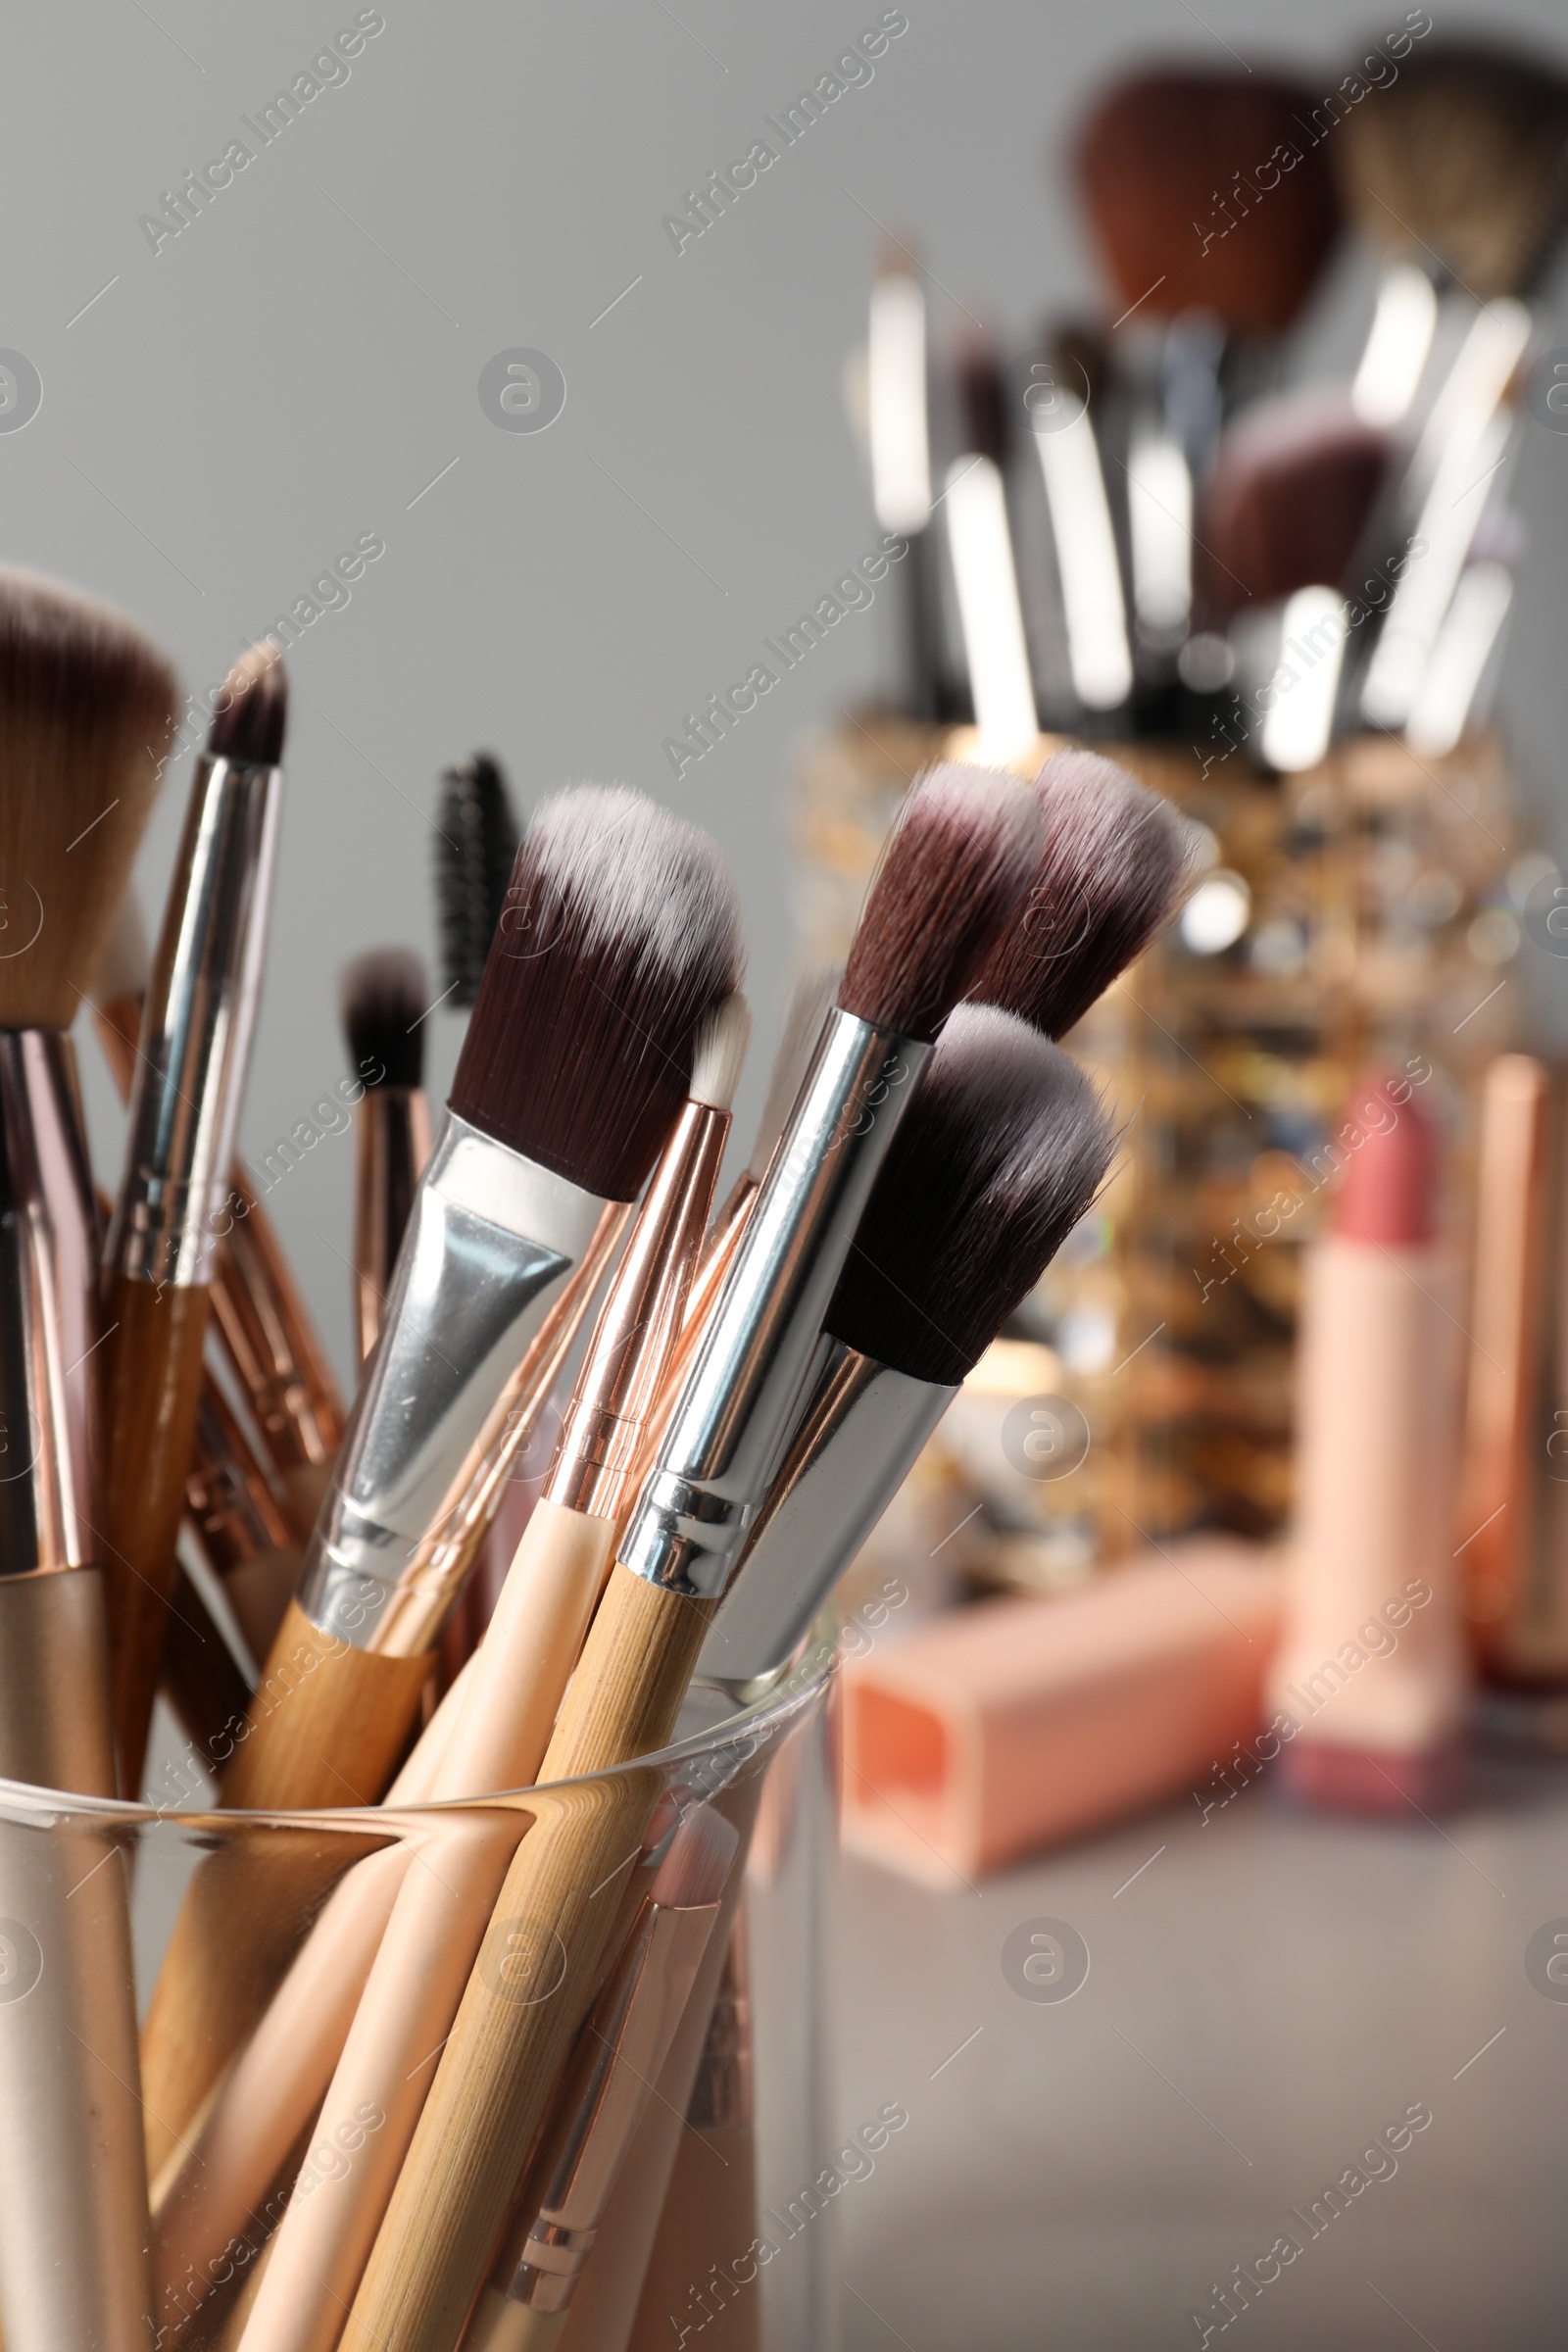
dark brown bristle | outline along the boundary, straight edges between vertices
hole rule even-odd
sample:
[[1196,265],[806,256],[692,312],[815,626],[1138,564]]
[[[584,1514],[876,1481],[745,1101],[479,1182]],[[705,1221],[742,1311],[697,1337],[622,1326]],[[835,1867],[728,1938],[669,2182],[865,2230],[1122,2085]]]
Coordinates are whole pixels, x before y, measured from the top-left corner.
[[209,757],[240,764],[274,766],[281,762],[287,717],[287,681],[280,647],[269,638],[250,648],[230,668],[216,699],[206,746]]
[[5,932],[0,963],[0,1027],[70,1027],[100,961],[172,738],[179,689],[164,655],[126,618],[61,584],[23,571],[0,567],[0,892]]
[[1112,1154],[1114,1134],[1087,1077],[1068,1056],[1025,1023],[987,1006],[965,1005],[954,1012],[875,1186],[824,1322],[830,1333],[878,1362],[931,1384],[954,1385],[965,1377],[1096,1197]]
[[473,1006],[491,941],[504,905],[520,833],[500,763],[492,755],[480,752],[443,773],[435,825],[434,858],[444,1003],[465,1010]]
[[1017,779],[1002,771],[944,763],[918,779],[883,851],[855,933],[837,1002],[845,1011],[912,1039],[933,1039],[952,1007],[967,994],[983,963],[1018,914],[1039,852],[1043,826],[1036,799]]
[[710,837],[632,790],[584,786],[557,796],[540,807],[522,840],[463,1049],[451,1098],[453,1112],[595,1195],[620,1200],[634,1200],[687,1096],[696,1029],[738,985],[743,961],[734,880]]
[[342,1019],[354,1066],[368,1088],[382,1086],[415,1089],[422,1084],[424,1021],[430,1008],[425,969],[419,957],[408,950],[390,949],[368,953],[345,967],[341,983]]
[[1316,387],[1259,401],[1227,429],[1201,495],[1200,526],[1195,540],[1195,584],[1206,618],[1224,621],[1247,601],[1277,602],[1304,587],[1349,585],[1348,577],[1388,467],[1388,435],[1358,416],[1346,394]]
[[1005,391],[1002,367],[995,343],[984,333],[974,332],[959,346],[957,371],[963,417],[963,445],[964,451],[985,457],[1000,467],[1005,466],[1007,445]]
[[1057,753],[1042,769],[1036,788],[1044,821],[1044,841],[1023,915],[998,946],[972,992],[977,1000],[1015,1014],[1052,1037],[1063,1037],[1170,916],[1185,879],[1189,859],[1182,819],[1173,806],[1139,784],[1116,763],[1085,751]]
[[1548,259],[1568,206],[1568,83],[1557,67],[1539,55],[1482,42],[1438,40],[1407,57],[1396,79],[1376,90],[1351,112],[1336,144],[1334,158],[1348,208],[1373,246],[1430,270],[1437,266],[1481,301],[1529,292]]
[[[1319,94],[1308,86],[1239,67],[1221,74],[1173,67],[1143,72],[1111,88],[1086,118],[1075,147],[1076,176],[1116,290],[1117,308],[1138,303],[1141,317],[1174,318],[1188,309],[1209,312],[1230,331],[1279,333],[1300,314],[1334,243],[1340,220],[1332,177],[1310,116]],[[1282,148],[1297,160],[1260,193],[1252,175]]]

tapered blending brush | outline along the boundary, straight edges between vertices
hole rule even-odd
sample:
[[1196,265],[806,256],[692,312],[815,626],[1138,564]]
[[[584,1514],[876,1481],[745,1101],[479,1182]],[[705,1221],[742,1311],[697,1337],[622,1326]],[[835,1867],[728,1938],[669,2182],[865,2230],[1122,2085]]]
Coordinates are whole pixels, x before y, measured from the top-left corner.
[[499,762],[489,754],[477,753],[443,773],[434,829],[437,912],[442,964],[442,1002],[466,1010],[474,1006],[490,946],[504,906],[518,845],[519,831]]
[[1053,1039],[1064,1038],[1122,970],[1146,948],[1173,911],[1188,876],[1190,835],[1179,810],[1108,759],[1073,749],[1055,755],[1042,768],[1035,787],[1043,820],[1041,849],[1021,918],[999,941],[970,993],[978,1001],[1018,1015]]
[[709,1807],[692,1806],[681,1820],[617,1965],[589,2017],[469,2332],[470,2352],[542,2352],[559,2341],[574,2292],[675,2034],[718,1916],[720,1896],[739,1839],[732,1823]]
[[[544,804],[521,846],[454,1082],[447,1119],[418,1188],[383,1322],[318,1527],[221,1793],[224,1802],[265,1808],[377,1799],[406,1740],[470,1549],[446,1536],[478,1472],[521,1449],[653,1163],[685,1101],[696,1028],[734,988],[740,951],[734,887],[712,843],[637,793],[585,786]],[[171,1942],[143,2036],[150,2107],[172,2132],[193,2112],[265,2003],[290,1958],[294,1901],[263,1903],[243,1952],[236,1949],[230,1872],[199,1873]]]
[[[819,1342],[821,1321],[872,1186],[929,1063],[935,1036],[1016,910],[1037,856],[1041,818],[1033,796],[1007,775],[947,766],[932,771],[909,796],[869,891],[839,991],[650,1478],[631,1516],[540,1772],[542,1781],[574,1778],[657,1749],[670,1735],[703,1635],[786,1438]],[[593,1809],[539,1819],[511,1866],[354,2307],[352,2326],[377,2344],[452,2352],[485,2274],[523,2157],[569,2039],[593,1991],[614,1910],[601,1886],[639,1841],[661,1776],[631,1772],[603,1787]],[[508,1917],[559,1937],[565,1967],[550,1994],[522,2006],[491,1991]]]
[[[99,1510],[93,1489],[97,1227],[69,1029],[101,952],[172,733],[177,689],[163,657],[121,616],[30,574],[0,570],[0,857],[8,952],[0,960],[0,1415],[11,1455],[0,1493],[0,1776],[100,1799],[116,1795]],[[0,2030],[0,2328],[10,2352],[43,2352],[67,2343],[128,2352],[147,2343],[146,2193],[138,2104],[132,1958],[123,1862],[95,1825],[0,1828],[0,1899],[10,1963]]]
[[[288,1503],[295,1530],[302,1540],[314,1522],[326,1470],[342,1434],[343,1410],[330,1366],[265,1206],[236,1161],[228,1200],[214,1210],[213,1232],[221,1240],[212,1274],[212,1322]],[[151,966],[151,952],[134,884],[127,885],[89,992],[101,1048],[122,1100],[128,1100],[137,1066],[141,1023]]]
[[416,1186],[430,1152],[430,1112],[422,1088],[423,1023],[430,1009],[424,967],[416,956],[391,949],[365,956],[345,969],[342,986],[343,1019],[353,1064],[367,1087],[358,1113],[355,1208],[355,1304],[360,1362],[368,1360],[379,1335],[383,1308]]
[[179,858],[148,991],[130,1104],[126,1165],[106,1249],[105,1447],[102,1503],[110,1551],[111,1646],[117,1745],[125,1788],[139,1789],[202,1378],[202,1356],[215,1250],[214,1215],[224,1197],[260,989],[280,805],[286,688],[279,651],[269,641],[247,653],[229,673],[194,778]]
[[[471,1664],[467,1692],[431,1790],[433,1800],[469,1798],[533,1781],[609,1566],[627,1486],[706,1230],[750,1025],[744,999],[731,998],[706,1025],[695,1051],[692,1095],[661,1157],[597,1322],[546,1490],[528,1523],[484,1641]],[[426,1868],[406,1876],[315,2130],[327,2139],[373,2107],[383,2120],[354,2168],[291,2204],[251,2320],[250,2352],[330,2352],[393,2185],[430,2078],[424,2059],[445,2038],[516,1841],[516,1821],[460,1822],[431,1848]]]
[[966,1377],[1094,1199],[1109,1162],[1114,1138],[1088,1080],[1070,1059],[1023,1020],[973,1003],[956,1010],[940,1039],[931,1071],[877,1182],[823,1324],[833,1348],[745,1551],[737,1579],[703,1646],[701,1670],[737,1690],[753,1691],[786,1664]]

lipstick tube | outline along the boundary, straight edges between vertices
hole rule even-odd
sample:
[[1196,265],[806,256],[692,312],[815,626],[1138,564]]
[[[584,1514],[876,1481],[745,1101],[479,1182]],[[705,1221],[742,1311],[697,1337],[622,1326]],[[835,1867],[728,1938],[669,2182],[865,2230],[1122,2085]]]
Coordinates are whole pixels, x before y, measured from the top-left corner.
[[[127,1890],[122,1860],[94,1826],[45,1831],[33,1816],[15,1811],[0,1820],[0,2327],[9,2352],[43,2352],[66,2343],[142,2352],[151,2301],[146,2263],[147,2226]],[[104,1592],[93,1554],[91,1483],[96,1227],[71,1045],[59,1032],[0,1031],[0,1419],[7,1474],[0,1481],[0,1777],[104,1799],[115,1796]]]
[[934,1049],[835,1007],[830,1013],[783,1137],[750,1215],[652,1473],[632,1516],[617,1557],[632,1574],[682,1596],[712,1600],[724,1592],[821,1346],[820,1327],[868,1195]]

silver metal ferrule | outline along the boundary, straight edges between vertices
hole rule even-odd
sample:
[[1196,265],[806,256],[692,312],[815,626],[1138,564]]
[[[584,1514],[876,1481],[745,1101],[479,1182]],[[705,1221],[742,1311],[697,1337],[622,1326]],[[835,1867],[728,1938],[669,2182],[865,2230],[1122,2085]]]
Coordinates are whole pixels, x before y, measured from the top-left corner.
[[228,1173],[261,990],[281,801],[282,770],[204,756],[197,762],[176,873],[149,983],[130,1101],[126,1171],[105,1254],[109,1268],[136,1279],[184,1288],[209,1283],[230,1181]]
[[302,1570],[296,1597],[314,1624],[359,1647],[412,1654],[432,1645],[454,1594],[438,1571],[409,1564],[465,1488],[468,1467],[488,1440],[491,1410],[590,1249],[608,1203],[449,1113],[415,1197],[386,1306],[381,1338],[365,1375]]
[[92,1350],[98,1337],[95,1208],[80,1120],[73,1048],[59,1031],[0,1031],[0,1576],[81,1565],[93,1558],[90,1513]]
[[746,1700],[768,1684],[794,1655],[837,1582],[888,1506],[957,1390],[912,1378],[836,1342],[833,1354],[814,1387],[793,1441],[742,1554],[736,1579],[705,1641],[696,1672]]
[[697,1354],[655,1468],[633,1512],[617,1557],[633,1572],[687,1596],[710,1598],[723,1593],[789,1432],[820,1343],[821,1324],[873,1183],[934,1049],[835,1008],[828,1019]]

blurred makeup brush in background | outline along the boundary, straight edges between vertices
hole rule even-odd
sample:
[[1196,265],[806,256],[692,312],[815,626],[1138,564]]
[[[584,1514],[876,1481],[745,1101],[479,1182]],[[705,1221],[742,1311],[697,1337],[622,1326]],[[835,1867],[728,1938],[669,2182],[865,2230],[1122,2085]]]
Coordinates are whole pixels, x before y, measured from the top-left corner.
[[356,1119],[356,1178],[354,1227],[355,1303],[359,1356],[363,1366],[372,1351],[416,1186],[431,1149],[429,1105],[422,1090],[423,1023],[431,1008],[423,964],[412,952],[393,949],[363,956],[345,969],[342,980],[342,1015],[352,1062],[366,1089]]
[[[268,1807],[376,1799],[412,1729],[444,1622],[488,1525],[496,1494],[524,1444],[687,1091],[695,1028],[733,989],[741,952],[734,885],[709,839],[635,792],[585,786],[545,803],[525,835],[459,1063],[445,1124],[417,1192],[382,1328],[298,1588],[262,1677],[280,1674],[288,1705],[258,1703],[221,1790],[223,1802]],[[149,2106],[171,2133],[196,2109],[289,1963],[296,1909],[203,1870],[174,1928],[143,2036]],[[247,1941],[235,1937],[235,1905],[260,1903]]]
[[[1016,910],[1037,856],[1041,819],[1032,794],[993,771],[940,766],[919,782],[905,806],[868,894],[839,991],[653,1470],[634,1508],[542,1766],[543,1779],[572,1778],[659,1748],[670,1735],[708,1623],[799,1405],[826,1308],[872,1184],[930,1059],[932,1040]],[[512,1864],[356,2300],[351,2324],[387,2345],[452,2352],[491,2260],[524,2153],[598,1974],[613,1907],[592,1904],[592,1890],[641,1838],[654,1793],[632,1776],[588,1816],[540,1818]],[[560,1936],[567,1969],[551,1999],[522,2008],[493,1999],[484,1959],[504,1909]]]
[[1064,670],[1076,707],[1070,717],[1102,721],[1127,702],[1134,684],[1121,561],[1106,479],[1108,453],[1102,447],[1102,396],[1109,391],[1111,372],[1102,337],[1080,328],[1062,326],[1047,338],[1042,358],[1031,362],[1020,394],[1031,443],[1040,466],[1059,592],[1060,671]]
[[[0,572],[0,858],[7,952],[0,959],[0,1419],[11,1454],[0,1490],[0,1776],[100,1799],[117,1794],[102,1566],[110,1553],[93,1486],[98,1236],[70,1029],[101,952],[150,808],[178,702],[174,678],[159,652],[122,616],[43,578]],[[0,2328],[10,2352],[37,2352],[66,2343],[128,2352],[147,2343],[146,2193],[137,2082],[133,1975],[124,1864],[109,1838],[87,1822],[46,1837],[18,1823],[0,1829],[0,1909],[7,1921],[10,2000],[0,2008]]]
[[871,290],[867,365],[867,426],[874,511],[883,530],[901,535],[908,547],[901,568],[905,645],[900,708],[917,723],[933,723],[949,715],[937,582],[930,532],[933,504],[931,452],[927,395],[928,355],[926,302],[918,258],[906,243],[888,239],[879,250]]
[[1028,644],[1025,636],[1006,498],[1007,442],[1004,381],[999,356],[990,338],[976,332],[961,344],[957,368],[962,414],[962,447],[947,471],[945,490],[947,544],[955,581],[965,662],[978,733],[977,759],[1001,766],[1030,752],[1039,728]]
[[202,1354],[215,1251],[215,1213],[222,1210],[261,984],[281,795],[286,686],[278,649],[268,640],[232,668],[193,779],[185,829],[146,1000],[131,1097],[125,1169],[106,1249],[103,1511],[110,1544],[111,1642],[117,1744],[126,1788],[139,1789],[202,1378]]
[[462,1010],[473,1008],[516,857],[519,833],[501,765],[491,754],[480,752],[443,772],[435,820],[435,883],[443,990],[438,1002]]
[[[301,1541],[313,1525],[324,1478],[342,1433],[343,1410],[329,1363],[264,1204],[237,1160],[231,1172],[231,1197],[214,1227],[221,1238],[212,1275],[212,1326],[243,1397]],[[151,952],[134,883],[127,884],[90,992],[99,1043],[122,1101],[130,1098],[151,963]]]
[[[1168,683],[1191,625],[1193,492],[1206,470],[1225,415],[1266,370],[1266,351],[1304,311],[1337,236],[1340,215],[1307,86],[1253,71],[1211,73],[1172,67],[1142,72],[1108,89],[1084,119],[1075,146],[1072,170],[1111,283],[1115,331],[1137,319],[1128,347],[1156,320],[1163,325],[1152,373],[1134,396],[1125,466],[1136,663],[1147,685]],[[1131,379],[1138,371],[1129,356],[1120,370]]]

